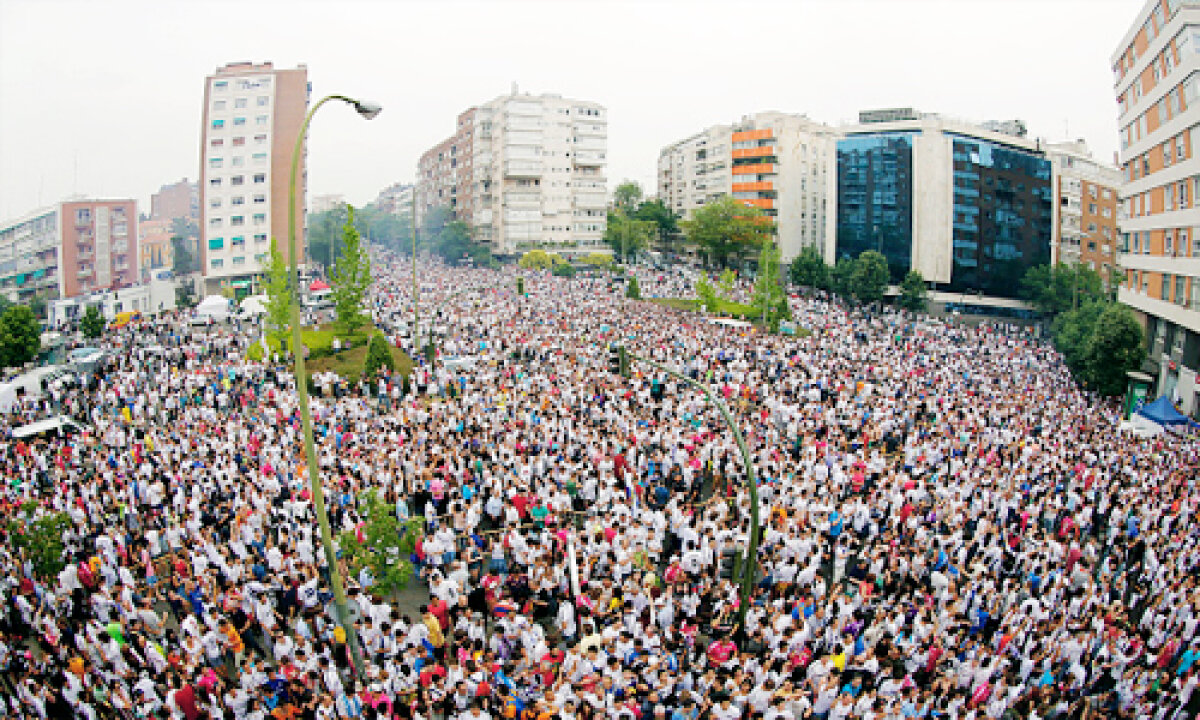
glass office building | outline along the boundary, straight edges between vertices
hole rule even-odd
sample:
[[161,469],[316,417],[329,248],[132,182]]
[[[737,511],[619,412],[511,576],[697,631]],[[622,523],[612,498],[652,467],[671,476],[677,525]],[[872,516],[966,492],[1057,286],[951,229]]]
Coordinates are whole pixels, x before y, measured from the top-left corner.
[[1022,277],[1031,266],[1050,263],[1053,222],[1051,164],[1042,154],[968,136],[951,135],[953,154],[953,228],[952,271],[949,289],[954,292],[975,292],[998,297],[1016,297]]
[[837,142],[837,258],[854,258],[866,250],[877,250],[887,258],[893,282],[899,282],[911,267],[913,234],[913,132],[886,132],[847,137]]

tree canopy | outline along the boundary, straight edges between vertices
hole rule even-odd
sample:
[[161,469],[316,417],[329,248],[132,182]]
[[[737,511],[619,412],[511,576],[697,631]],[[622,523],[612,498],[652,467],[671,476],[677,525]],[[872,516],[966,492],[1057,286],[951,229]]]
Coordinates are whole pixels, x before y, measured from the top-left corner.
[[359,328],[367,324],[370,320],[364,309],[366,293],[371,281],[370,260],[353,220],[354,210],[348,207],[347,221],[343,227],[342,244],[342,253],[330,274],[331,284],[331,297],[337,314],[338,322],[347,334],[352,334]]
[[802,287],[809,287],[817,289],[827,289],[830,281],[830,269],[816,246],[806,245],[801,251],[790,263],[788,272],[791,282]]
[[635,213],[643,197],[643,191],[639,184],[633,181],[627,180],[618,185],[613,192],[613,200],[614,208],[623,212],[627,215],[631,215]]
[[291,307],[293,300],[293,293],[291,288],[289,267],[279,250],[276,238],[272,236],[266,260],[263,267],[263,278],[266,297],[266,326],[269,333],[277,339],[282,338],[290,326],[291,320]]
[[[32,310],[26,305],[10,305],[0,316],[0,354],[3,367],[20,366],[34,359],[40,349],[40,325]],[[101,318],[101,329],[104,322]]]
[[638,253],[647,249],[656,232],[656,225],[650,221],[636,219],[628,214],[623,209],[619,208],[608,213],[608,218],[604,238],[605,242],[613,249],[614,257],[618,258],[623,262],[627,262],[637,257]]
[[771,235],[773,228],[772,224],[759,209],[747,206],[735,198],[724,196],[695,210],[692,219],[682,222],[688,240],[695,244],[707,263],[727,268],[749,253],[760,248],[764,239]]
[[924,311],[927,305],[928,291],[923,275],[917,270],[913,269],[906,274],[901,284],[898,302],[901,307],[914,312]]
[[1085,265],[1060,263],[1056,265],[1037,265],[1027,270],[1020,283],[1020,296],[1041,312],[1054,315],[1082,306],[1089,302],[1106,300],[1109,294],[1105,292],[1104,281],[1098,273]]

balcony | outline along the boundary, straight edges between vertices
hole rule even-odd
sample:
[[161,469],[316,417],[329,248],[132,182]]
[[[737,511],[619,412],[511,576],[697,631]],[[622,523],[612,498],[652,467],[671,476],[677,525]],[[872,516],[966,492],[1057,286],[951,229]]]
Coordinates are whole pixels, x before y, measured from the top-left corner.
[[578,166],[580,165],[587,166],[602,166],[605,162],[603,153],[594,151],[576,151],[573,155],[574,164]]
[[582,208],[604,208],[606,205],[606,195],[599,193],[580,193],[575,196],[575,206]]
[[88,267],[82,267],[77,270],[76,274],[77,278],[83,279],[86,278],[91,278],[95,276],[94,268]]
[[505,194],[503,203],[505,207],[540,207],[541,203],[541,198],[539,193],[514,193],[510,192]]
[[543,174],[543,166],[540,161],[524,160],[510,160],[505,163],[504,168],[504,174],[508,177],[541,177]]

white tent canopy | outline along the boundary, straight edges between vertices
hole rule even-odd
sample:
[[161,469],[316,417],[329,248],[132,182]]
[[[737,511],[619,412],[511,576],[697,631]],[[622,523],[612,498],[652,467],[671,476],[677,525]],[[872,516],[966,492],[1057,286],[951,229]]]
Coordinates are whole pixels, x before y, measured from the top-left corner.
[[243,299],[240,305],[240,310],[243,315],[263,315],[267,312],[266,308],[267,298],[265,295],[249,296]]

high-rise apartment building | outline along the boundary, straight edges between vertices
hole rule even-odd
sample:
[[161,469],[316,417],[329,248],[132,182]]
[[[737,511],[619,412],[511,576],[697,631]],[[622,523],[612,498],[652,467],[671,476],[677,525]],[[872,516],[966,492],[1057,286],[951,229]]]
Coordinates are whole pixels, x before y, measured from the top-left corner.
[[762,210],[775,221],[777,238],[784,261],[793,258],[806,246],[813,246],[825,253],[835,242],[831,208],[836,185],[834,158],[837,137],[835,129],[802,116],[775,112],[764,112],[744,117],[737,124],[712,126],[660,150],[657,174],[658,195],[671,210],[687,218],[698,208],[726,194]]
[[170,221],[176,219],[199,220],[199,192],[197,183],[191,182],[184,178],[177,182],[161,186],[159,191],[151,196],[151,219]]
[[414,197],[414,186],[410,184],[395,183],[380,191],[372,204],[382,212],[401,217],[411,218],[412,214]]
[[89,200],[72,198],[50,207],[38,210],[0,227],[0,292],[13,302],[29,302],[35,295],[48,299],[67,298],[130,286],[138,281],[138,218],[135,200]]
[[418,222],[436,207],[444,207],[472,227],[476,239],[489,243],[496,254],[515,255],[537,247],[570,254],[584,254],[601,249],[606,221],[606,195],[607,113],[602,105],[549,94],[535,96],[515,91],[459,114],[454,134],[423,153],[419,161],[416,190]]
[[1083,139],[1071,142],[1048,144],[1044,148],[1052,166],[1055,192],[1054,253],[1056,262],[1084,265],[1099,273],[1107,283],[1116,277],[1117,219],[1117,197],[1121,181],[1120,172],[1115,166],[1098,161],[1092,157]]
[[[292,154],[307,109],[309,94],[306,68],[275,69],[272,64],[233,63],[219,69],[205,81],[200,178],[200,258],[207,292],[214,292],[225,286],[242,287],[261,272],[272,235],[286,259],[288,255],[288,191]],[[305,181],[305,157],[300,160],[296,226],[303,244]]]
[[1125,281],[1118,291],[1118,299],[1133,308],[1144,321],[1149,345],[1149,361],[1156,371],[1158,392],[1179,400],[1184,411],[1200,417],[1196,377],[1200,367],[1200,210],[1197,200],[1200,189],[1200,82],[1200,3],[1195,0],[1148,0],[1112,56],[1123,182],[1120,192],[1120,263],[1125,271]]
[[859,124],[843,128],[837,144],[836,235],[835,258],[854,257],[870,249],[886,256],[895,283],[911,269],[919,270],[927,282],[934,283],[933,301],[972,312],[1019,314],[1027,311],[1016,298],[1022,276],[1030,267],[1052,261],[1053,215],[1052,167],[1037,141],[1023,137],[1024,125],[1018,122],[992,124],[993,130],[933,114],[919,114],[909,110],[862,113]]
[[171,267],[173,258],[172,229],[172,220],[151,218],[139,222],[139,266],[142,278],[147,279],[150,275],[150,271]]

